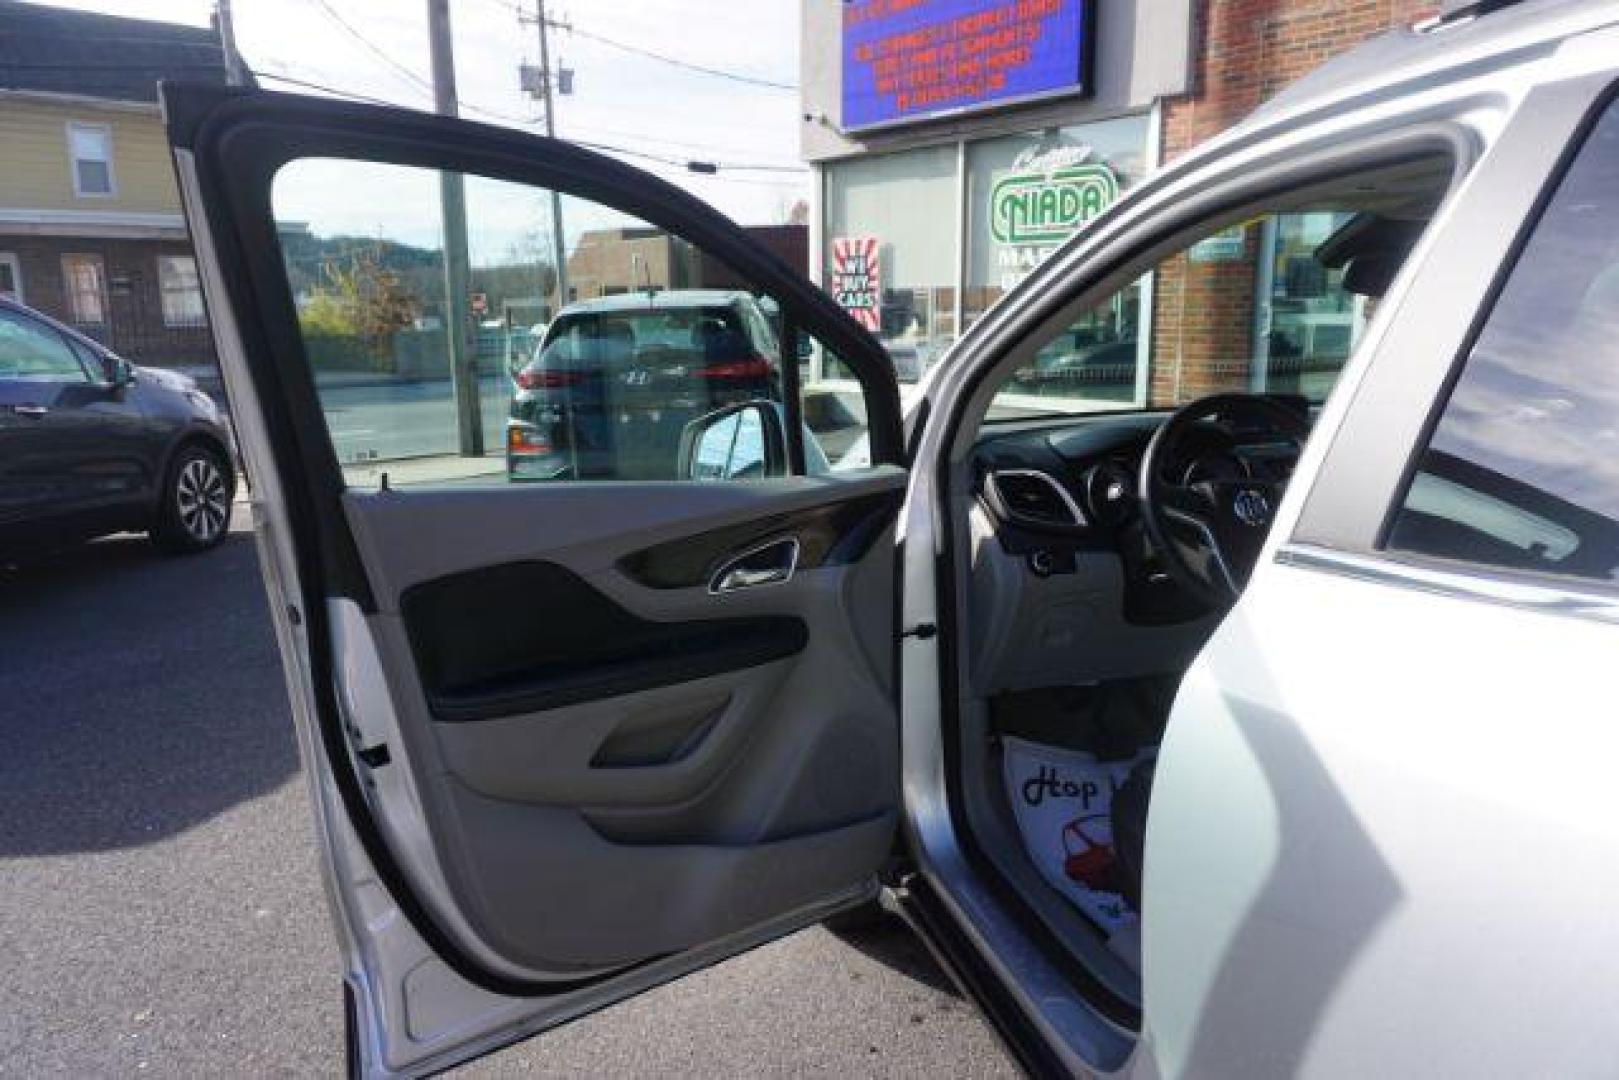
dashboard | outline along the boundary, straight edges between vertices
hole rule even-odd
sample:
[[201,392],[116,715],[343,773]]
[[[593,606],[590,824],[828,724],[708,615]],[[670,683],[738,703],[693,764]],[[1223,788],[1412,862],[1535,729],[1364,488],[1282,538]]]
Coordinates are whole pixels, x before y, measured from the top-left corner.
[[[1206,608],[1165,574],[1148,540],[1139,513],[1139,476],[1143,453],[1168,414],[1128,412],[986,425],[974,453],[975,491],[993,519],[995,538],[1005,553],[1024,559],[1029,574],[1045,579],[1074,572],[1081,557],[1110,553],[1123,562],[1121,613],[1126,623],[1160,625],[1198,619]],[[1285,484],[1297,462],[1298,446],[1270,431],[1246,429],[1223,422],[1208,421],[1190,429],[1173,460],[1163,462],[1163,479],[1176,485],[1248,479]]]

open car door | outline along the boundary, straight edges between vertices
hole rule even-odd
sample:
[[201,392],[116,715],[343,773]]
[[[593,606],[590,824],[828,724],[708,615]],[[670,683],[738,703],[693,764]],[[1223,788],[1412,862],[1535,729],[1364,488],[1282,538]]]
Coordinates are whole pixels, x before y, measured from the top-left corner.
[[[165,87],[167,125],[252,497],[255,525],[304,763],[311,782],[347,989],[353,1066],[367,1074],[436,1072],[872,898],[896,837],[899,750],[893,694],[893,520],[904,489],[897,387],[878,343],[814,287],[727,219],[658,178],[563,143],[426,114],[266,93]],[[864,431],[809,431],[803,402],[824,370],[859,382],[836,415],[863,418]],[[827,447],[851,447],[871,464],[841,472]],[[503,359],[514,347],[535,352],[513,380]],[[529,328],[551,323],[538,347]]]

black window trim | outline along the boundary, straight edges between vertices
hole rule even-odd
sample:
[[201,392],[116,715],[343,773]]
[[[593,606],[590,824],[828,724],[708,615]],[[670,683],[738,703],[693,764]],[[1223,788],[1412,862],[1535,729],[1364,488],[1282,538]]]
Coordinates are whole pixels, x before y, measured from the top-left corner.
[[[233,267],[225,285],[257,318],[239,327],[251,350],[278,358],[273,370],[257,368],[252,372],[271,429],[289,459],[283,468],[304,477],[313,515],[320,520],[341,521],[342,470],[326,429],[296,318],[270,199],[275,173],[294,160],[319,157],[449,171],[554,190],[613,207],[699,245],[776,303],[856,372],[866,401],[873,464],[905,464],[899,395],[881,345],[818,288],[709,205],[658,177],[572,144],[510,129],[401,108],[226,87],[169,85],[163,88],[168,136],[177,149],[193,153],[197,177],[207,192],[207,212],[219,258]],[[321,528],[322,568],[313,578],[328,594],[354,598],[365,611],[375,606],[353,540]]]

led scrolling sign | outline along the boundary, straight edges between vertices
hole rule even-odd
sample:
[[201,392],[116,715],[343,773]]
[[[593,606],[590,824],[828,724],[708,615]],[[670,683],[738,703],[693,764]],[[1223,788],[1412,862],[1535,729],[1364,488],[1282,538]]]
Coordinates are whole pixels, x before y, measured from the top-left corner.
[[1053,96],[1083,96],[1092,93],[1094,0],[846,0],[842,21],[842,129],[856,131]]

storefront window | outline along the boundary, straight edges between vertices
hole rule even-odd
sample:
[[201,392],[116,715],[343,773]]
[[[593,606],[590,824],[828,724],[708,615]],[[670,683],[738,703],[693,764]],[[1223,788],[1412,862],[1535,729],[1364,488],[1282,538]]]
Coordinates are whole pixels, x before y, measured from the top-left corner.
[[[977,141],[871,156],[826,166],[823,284],[849,313],[877,334],[888,350],[901,383],[915,382],[990,305],[1145,176],[1149,118],[1141,115]],[[1121,357],[1138,337],[1143,293],[1133,288],[1092,324],[1074,331],[1076,346],[1107,346]]]
[[827,168],[823,283],[856,318],[876,333],[888,350],[901,382],[914,382],[957,336],[955,321],[955,284],[957,277],[957,147],[950,145],[839,162]]
[[[962,320],[969,327],[986,309],[1146,175],[1147,116],[1134,116],[1087,124],[1051,129],[968,144],[966,153],[967,271]],[[1116,344],[1134,336],[1137,302],[1132,296],[1117,304],[1117,322],[1092,328],[1095,344]]]

